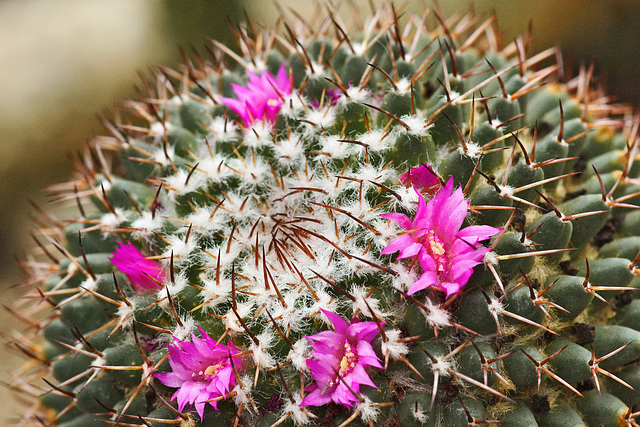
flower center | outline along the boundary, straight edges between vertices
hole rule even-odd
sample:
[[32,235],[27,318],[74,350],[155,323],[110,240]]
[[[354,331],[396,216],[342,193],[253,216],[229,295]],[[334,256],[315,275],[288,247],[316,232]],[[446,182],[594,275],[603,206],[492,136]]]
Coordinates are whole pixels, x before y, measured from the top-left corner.
[[225,366],[222,362],[220,363],[214,364],[207,367],[204,371],[194,372],[192,374],[192,378],[196,380],[210,380],[217,376],[218,372]]
[[340,361],[340,368],[338,372],[338,377],[337,377],[330,381],[327,387],[331,387],[340,383],[340,379],[351,373],[357,364],[358,360],[356,353],[350,343],[345,342],[344,347],[344,351],[342,359]]
[[350,343],[345,342],[344,347],[344,354],[340,362],[340,369],[338,373],[341,378],[347,375],[352,372],[355,367],[357,363],[357,357]]
[[445,255],[445,249],[444,244],[442,241],[433,230],[429,230],[426,235],[422,237],[422,244],[433,259],[436,265],[437,272],[444,272],[446,267],[447,259]]

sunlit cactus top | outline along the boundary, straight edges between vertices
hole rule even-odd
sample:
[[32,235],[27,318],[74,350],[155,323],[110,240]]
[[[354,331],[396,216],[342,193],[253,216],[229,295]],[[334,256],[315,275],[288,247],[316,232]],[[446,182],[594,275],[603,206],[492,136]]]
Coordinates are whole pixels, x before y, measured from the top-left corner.
[[143,82],[140,100],[125,103],[121,112],[102,120],[110,136],[95,137],[76,161],[73,180],[50,188],[53,200],[72,203],[70,216],[59,221],[40,209],[34,236],[39,247],[21,264],[28,273],[26,297],[9,308],[29,326],[24,333],[15,333],[12,343],[33,360],[14,380],[15,388],[37,399],[21,422],[68,427],[103,425],[362,426],[464,427],[495,423],[504,427],[637,426],[640,379],[640,266],[640,169],[637,162],[639,120],[628,106],[612,104],[584,66],[575,78],[563,82],[556,49],[531,53],[530,37],[502,41],[494,19],[465,14],[446,18],[437,9],[415,15],[397,5],[373,8],[369,17],[353,15],[346,1],[342,11],[327,3],[310,23],[285,15],[272,30],[252,22],[231,28],[238,45],[232,48],[217,42],[177,70],[161,68]]

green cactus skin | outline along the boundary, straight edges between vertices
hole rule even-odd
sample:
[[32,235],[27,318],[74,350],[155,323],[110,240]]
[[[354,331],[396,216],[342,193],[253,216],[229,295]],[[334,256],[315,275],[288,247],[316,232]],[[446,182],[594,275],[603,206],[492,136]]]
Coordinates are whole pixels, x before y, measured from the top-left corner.
[[[143,100],[127,102],[128,116],[103,121],[110,135],[91,140],[71,183],[55,187],[55,196],[78,205],[78,216],[59,222],[41,211],[35,255],[26,262],[28,294],[11,309],[32,328],[14,343],[34,359],[15,384],[38,399],[22,422],[64,426],[116,425],[365,426],[471,426],[499,423],[505,426],[635,426],[640,396],[640,322],[638,253],[640,248],[637,145],[638,121],[627,106],[610,106],[585,70],[568,83],[554,81],[558,66],[539,67],[556,57],[556,49],[528,57],[524,38],[500,47],[492,19],[477,24],[475,18],[424,20],[384,6],[361,28],[349,29],[336,10],[312,28],[288,18],[286,31],[270,31],[251,23],[236,30],[239,55],[215,43],[209,61],[199,57],[175,71],[159,68],[144,84]],[[426,162],[439,172],[441,183],[453,178],[472,205],[465,225],[485,224],[505,229],[486,243],[492,248],[460,294],[445,299],[441,291],[430,289],[406,296],[412,278],[408,263],[380,253],[399,231],[379,214],[397,212],[413,215],[417,199],[413,189],[400,183],[401,174]],[[328,329],[319,309],[377,323],[383,331],[371,344],[385,368],[367,370],[377,388],[362,387],[354,405],[299,406],[311,381],[305,362],[310,356],[306,337]],[[208,404],[202,421],[191,404],[181,412],[171,397],[175,390],[153,376],[170,370],[166,342],[189,339],[198,326],[215,339],[233,340],[245,362],[235,373],[236,383],[215,410]],[[294,84],[273,123],[258,120],[248,125],[220,99],[236,97],[233,84],[246,84],[248,71],[276,73],[283,63]],[[118,242],[128,241],[164,267],[167,276],[157,292],[141,293],[109,260]]]

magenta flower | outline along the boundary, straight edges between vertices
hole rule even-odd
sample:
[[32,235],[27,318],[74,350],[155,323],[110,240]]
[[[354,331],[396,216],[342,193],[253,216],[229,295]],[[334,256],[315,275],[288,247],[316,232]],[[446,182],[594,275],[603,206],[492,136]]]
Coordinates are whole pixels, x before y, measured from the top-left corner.
[[239,372],[243,366],[242,357],[236,357],[231,361],[232,356],[240,352],[230,339],[227,345],[222,344],[211,338],[203,329],[199,327],[203,338],[199,338],[192,334],[192,342],[183,342],[174,338],[175,342],[168,345],[169,355],[169,362],[173,372],[154,374],[165,386],[179,388],[172,396],[172,401],[178,399],[178,408],[181,412],[187,403],[194,405],[202,421],[204,409],[208,402],[216,410],[218,400],[210,400],[226,396],[236,381],[233,367]]
[[325,331],[306,337],[311,343],[313,348],[311,353],[314,359],[307,359],[306,362],[310,369],[311,375],[315,382],[304,388],[308,392],[300,406],[321,406],[332,401],[336,403],[350,407],[358,400],[354,393],[358,393],[361,385],[376,387],[365,370],[365,366],[373,366],[377,368],[383,368],[370,343],[379,332],[378,326],[373,321],[361,322],[354,320],[350,325],[337,314],[328,311],[322,310],[332,323],[335,331]]
[[447,297],[460,291],[467,283],[475,266],[481,263],[484,256],[490,249],[478,245],[480,241],[486,240],[501,230],[488,226],[471,226],[461,229],[462,224],[467,215],[469,205],[469,201],[465,200],[461,189],[453,190],[453,179],[451,178],[427,204],[421,193],[413,186],[419,197],[419,205],[413,221],[401,213],[389,213],[380,215],[401,225],[406,231],[403,235],[393,240],[381,253],[388,254],[399,252],[397,259],[417,257],[423,270],[422,275],[409,288],[408,295],[433,286],[444,291]]
[[422,192],[429,194],[435,194],[440,187],[441,184],[435,172],[431,166],[426,163],[410,169],[399,177],[400,181],[406,186],[411,185],[417,188]]
[[291,80],[283,62],[275,78],[270,72],[265,71],[259,76],[248,70],[249,80],[246,87],[231,83],[231,86],[238,98],[219,98],[224,104],[240,115],[245,125],[249,126],[255,122],[265,120],[270,123],[274,123],[281,108],[284,101],[283,97],[291,93]]
[[165,272],[162,266],[158,263],[152,260],[148,260],[145,255],[138,250],[129,240],[125,243],[119,242],[116,250],[109,259],[117,269],[126,274],[135,290],[140,293],[154,293],[162,288],[161,284],[165,278]]

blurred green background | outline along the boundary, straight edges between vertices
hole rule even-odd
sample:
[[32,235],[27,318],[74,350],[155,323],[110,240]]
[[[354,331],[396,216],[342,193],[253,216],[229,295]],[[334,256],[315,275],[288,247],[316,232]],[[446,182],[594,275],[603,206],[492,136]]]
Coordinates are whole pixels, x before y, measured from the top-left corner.
[[[16,297],[18,291],[9,286],[20,281],[22,277],[14,257],[21,258],[31,245],[28,198],[45,205],[47,200],[41,189],[49,184],[64,181],[70,174],[68,153],[81,149],[84,140],[103,131],[95,115],[112,109],[117,101],[134,95],[133,87],[139,80],[137,71],[146,72],[153,63],[175,66],[181,61],[177,46],[201,48],[208,37],[230,42],[227,19],[236,23],[245,13],[266,23],[274,22],[278,14],[275,0],[55,0],[0,0],[0,287],[3,304]],[[588,64],[593,58],[599,75],[605,76],[609,90],[615,99],[637,105],[640,95],[640,0],[478,0],[474,1],[440,0],[446,16],[471,10],[484,15],[495,13],[506,44],[525,31],[532,22],[535,52],[557,44],[563,49],[566,65],[576,70],[581,62]],[[292,7],[303,16],[310,17],[317,13],[320,2],[308,0],[278,0],[282,8]],[[6,378],[16,364],[15,352],[9,352],[0,371],[0,377]],[[412,0],[395,2],[420,13],[429,1]],[[370,10],[366,0],[355,0],[365,15]],[[1,393],[0,406],[10,408],[13,403]],[[16,409],[2,412],[7,420],[15,420]],[[6,313],[2,313],[0,320],[6,321]]]

